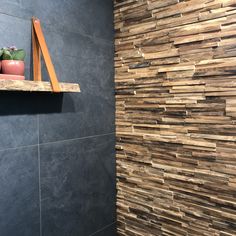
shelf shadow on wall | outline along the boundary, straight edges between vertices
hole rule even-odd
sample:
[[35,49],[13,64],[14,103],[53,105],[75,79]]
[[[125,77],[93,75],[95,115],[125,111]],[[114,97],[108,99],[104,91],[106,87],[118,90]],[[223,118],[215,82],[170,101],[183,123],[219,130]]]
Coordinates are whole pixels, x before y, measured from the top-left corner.
[[0,116],[14,115],[41,114],[60,113],[64,113],[75,112],[75,107],[74,102],[72,98],[73,95],[69,94],[57,93],[35,92],[1,91],[0,94]]

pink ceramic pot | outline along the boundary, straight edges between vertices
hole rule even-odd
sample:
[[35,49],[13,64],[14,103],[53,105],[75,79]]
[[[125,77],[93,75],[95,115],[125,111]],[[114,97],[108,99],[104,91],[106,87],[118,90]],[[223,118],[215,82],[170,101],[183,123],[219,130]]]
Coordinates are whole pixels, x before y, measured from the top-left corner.
[[0,73],[1,71],[2,65],[2,61],[0,59]]
[[24,76],[24,72],[25,70],[24,65],[24,61],[12,60],[2,60],[2,73],[4,74],[17,75]]

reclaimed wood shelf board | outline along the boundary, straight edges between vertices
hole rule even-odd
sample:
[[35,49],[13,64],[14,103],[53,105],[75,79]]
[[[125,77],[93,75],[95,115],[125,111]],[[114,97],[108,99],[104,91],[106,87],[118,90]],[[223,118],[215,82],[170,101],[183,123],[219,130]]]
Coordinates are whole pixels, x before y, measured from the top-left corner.
[[[3,91],[15,91],[42,92],[53,92],[50,82],[40,81],[19,80],[9,79],[0,79],[0,90]],[[59,83],[61,90],[60,92],[80,92],[80,88],[79,84],[73,83]]]

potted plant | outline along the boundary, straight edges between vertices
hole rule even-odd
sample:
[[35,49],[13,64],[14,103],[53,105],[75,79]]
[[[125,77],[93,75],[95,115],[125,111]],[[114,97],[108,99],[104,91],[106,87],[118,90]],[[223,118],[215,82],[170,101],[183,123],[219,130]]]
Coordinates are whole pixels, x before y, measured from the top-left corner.
[[2,65],[2,59],[3,49],[4,48],[0,49],[0,71],[1,73]]
[[17,75],[24,76],[25,67],[24,65],[24,61],[26,54],[24,49],[17,49],[17,48],[13,46],[14,47],[2,48],[0,51],[0,55],[2,60],[1,64],[2,68],[2,73],[4,74]]

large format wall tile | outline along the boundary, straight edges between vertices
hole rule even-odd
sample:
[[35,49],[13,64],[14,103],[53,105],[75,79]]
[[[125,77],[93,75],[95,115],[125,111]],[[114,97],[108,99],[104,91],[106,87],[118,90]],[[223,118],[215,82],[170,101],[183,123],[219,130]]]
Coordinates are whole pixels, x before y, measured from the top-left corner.
[[1,191],[0,198],[0,236],[39,236],[39,198],[38,165],[38,148],[37,147],[29,147],[25,148],[0,151],[0,187]]
[[38,140],[37,121],[37,116],[35,115],[15,115],[13,116],[2,116],[0,119],[0,150],[3,149],[16,147],[37,144]]
[[[88,37],[82,36],[76,33],[69,33],[66,35],[63,33],[53,32],[45,28],[47,41],[51,52],[57,74],[60,81],[71,82],[79,82],[82,92],[79,94],[64,94],[63,98],[55,105],[55,100],[51,100],[52,95],[46,96],[47,101],[43,102],[48,108],[47,111],[51,109],[56,105],[61,106],[61,110],[54,114],[46,114],[40,115],[39,123],[40,131],[40,142],[49,142],[75,138],[94,135],[114,132],[114,87],[113,48],[112,44],[101,41],[92,40]],[[44,78],[48,79],[47,70],[43,71]],[[67,56],[62,56],[62,54]]]
[[113,60],[112,56],[113,51],[109,48],[113,47],[113,40],[107,41],[97,38],[93,38],[89,36],[83,35],[77,32],[66,32],[62,31],[52,30],[49,25],[44,25],[42,20],[42,26],[45,37],[49,47],[50,52],[62,57],[63,56],[71,56],[76,57],[80,59],[82,58],[87,59],[99,56],[110,56],[110,59]]
[[[46,103],[48,114],[44,112],[46,114],[40,116],[40,142],[47,142],[74,138],[114,132],[114,113],[113,72],[113,42],[108,42],[98,39],[93,39],[76,33],[52,31],[49,25],[45,25],[43,29],[59,80],[67,82],[76,82],[80,83],[82,92],[81,94],[66,94],[56,105],[49,95]],[[3,45],[11,45],[15,44],[18,47],[26,49],[27,54],[26,61],[26,78],[30,79],[30,38],[31,30],[30,21],[0,14],[0,20],[2,31],[9,32],[1,37],[0,43]],[[16,140],[12,140],[10,134],[3,142],[3,147],[13,147],[19,145],[35,144],[32,142],[24,142],[25,139],[29,139],[28,135],[35,139],[37,132],[33,131],[29,132],[31,126],[24,128],[23,133],[26,132],[26,136],[16,135]],[[24,125],[22,121],[33,123],[31,116],[21,118],[21,124]],[[11,125],[19,126],[17,122],[20,118],[17,117],[11,118]],[[61,106],[61,112],[59,109],[55,114],[51,114],[55,106]],[[44,67],[43,79],[48,81],[48,74]],[[4,122],[3,126],[8,127],[9,125]],[[43,99],[38,98],[41,105]],[[15,129],[11,133],[15,136]],[[20,136],[20,140],[16,141],[18,136]]]
[[[81,137],[110,133],[114,132],[114,97],[112,92],[109,97],[105,98],[100,96],[92,95],[68,95],[70,94],[64,95],[61,108],[62,112],[49,115],[45,114],[40,115],[39,131],[40,137],[40,143],[50,142]],[[53,107],[55,103],[48,102],[47,106]]]
[[[102,89],[110,89],[114,87],[114,68],[113,64],[114,56],[114,48],[113,41],[107,42],[103,40],[93,39],[77,33],[59,32],[51,31],[48,26],[44,26],[43,29],[45,36],[59,80],[66,82],[79,82],[83,88],[83,92],[87,92],[87,89],[93,89],[93,92],[97,93]],[[44,65],[43,75],[44,79],[49,79]]]
[[108,40],[112,40],[114,35],[113,24],[113,16],[112,12],[113,6],[113,2],[110,0],[76,0],[68,0],[63,2],[56,0],[36,0],[36,5],[35,9],[34,14],[38,17],[53,30],[76,32],[83,34],[91,36],[96,38],[100,38]]
[[0,110],[0,150],[8,148],[13,148],[17,147],[30,145],[34,145],[38,143],[38,133],[37,114],[38,108],[37,104],[40,97],[38,95],[40,94],[30,93],[8,92],[0,91],[0,99],[1,103]]
[[71,141],[60,142],[52,144],[45,144],[40,146],[41,164],[42,214],[43,236],[66,236],[68,235],[75,236],[79,235],[88,236],[94,232],[115,221],[115,177],[114,138],[112,134],[95,138],[89,138]]

